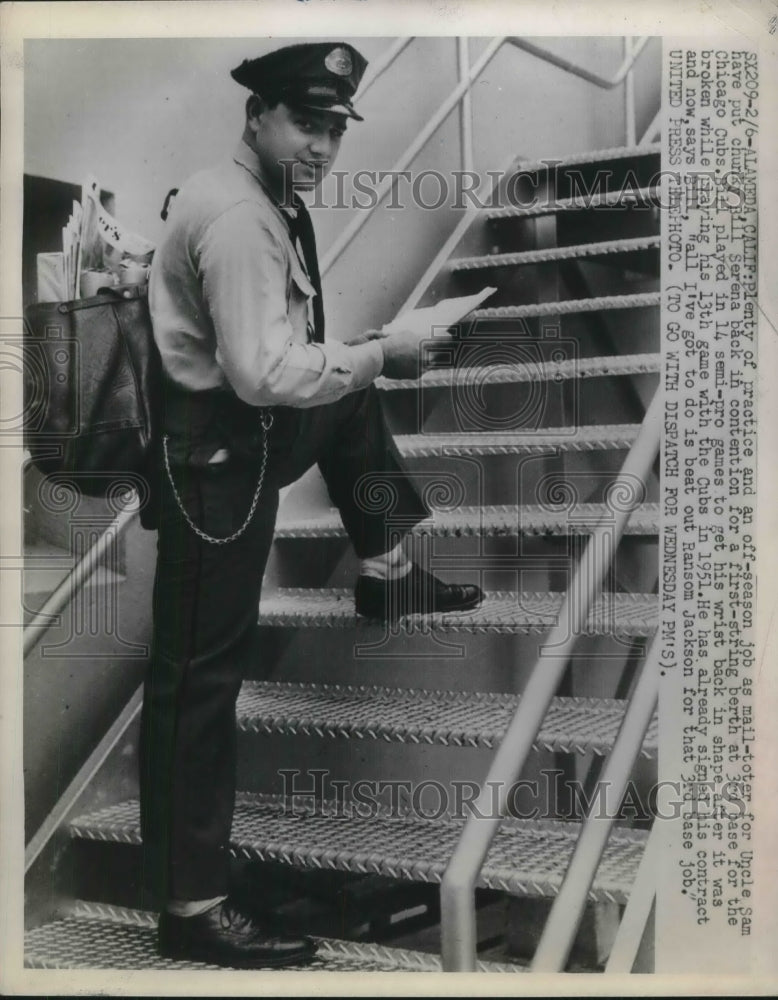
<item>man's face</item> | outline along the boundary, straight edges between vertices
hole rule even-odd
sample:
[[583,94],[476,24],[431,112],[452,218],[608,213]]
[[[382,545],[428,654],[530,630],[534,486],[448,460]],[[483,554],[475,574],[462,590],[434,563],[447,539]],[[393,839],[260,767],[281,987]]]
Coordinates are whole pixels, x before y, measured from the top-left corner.
[[307,190],[315,188],[333,167],[346,126],[346,117],[340,114],[293,107],[280,103],[271,109],[261,105],[257,113],[249,117],[249,125],[255,139],[255,147],[266,176],[286,191],[290,182],[296,189]]

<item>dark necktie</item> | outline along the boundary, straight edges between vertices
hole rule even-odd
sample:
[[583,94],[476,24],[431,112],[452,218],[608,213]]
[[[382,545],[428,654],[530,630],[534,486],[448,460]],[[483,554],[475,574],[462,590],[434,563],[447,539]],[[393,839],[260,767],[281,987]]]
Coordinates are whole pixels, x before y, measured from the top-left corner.
[[313,302],[313,314],[314,320],[313,341],[321,344],[324,340],[324,313],[321,283],[316,247],[315,236],[311,218],[306,206],[299,198],[295,197],[293,201],[293,206],[296,210],[296,218],[288,217],[290,233],[293,246],[298,238],[309,278],[316,292]]

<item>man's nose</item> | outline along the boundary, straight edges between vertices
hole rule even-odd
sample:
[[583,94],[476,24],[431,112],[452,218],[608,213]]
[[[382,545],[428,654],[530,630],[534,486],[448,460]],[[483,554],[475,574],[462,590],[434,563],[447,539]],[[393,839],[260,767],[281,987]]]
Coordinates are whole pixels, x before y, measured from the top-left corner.
[[309,147],[312,153],[322,159],[329,159],[332,151],[332,139],[328,134],[322,133],[312,138]]

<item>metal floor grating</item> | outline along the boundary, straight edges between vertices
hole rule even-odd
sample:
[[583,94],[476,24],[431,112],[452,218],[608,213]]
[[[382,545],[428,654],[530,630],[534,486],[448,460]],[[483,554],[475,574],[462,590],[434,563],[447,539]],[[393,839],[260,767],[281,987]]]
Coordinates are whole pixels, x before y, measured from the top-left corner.
[[557,173],[569,166],[575,166],[615,160],[647,157],[660,155],[662,147],[660,142],[628,146],[613,147],[600,150],[571,153],[560,157],[555,157],[544,160],[528,160],[519,164],[516,170],[520,173],[551,170]]
[[451,432],[396,435],[394,441],[403,458],[478,456],[529,453],[610,450],[628,450],[634,443],[640,430],[641,424],[620,424],[546,428],[535,430],[496,432]]
[[453,258],[444,266],[450,271],[475,270],[511,266],[518,266],[551,262],[586,257],[635,252],[659,248],[661,241],[660,234],[648,236],[634,237],[516,252],[492,254],[458,258]]
[[[222,967],[201,962],[174,961],[160,957],[156,950],[156,915],[147,912],[80,901],[63,917],[28,931],[25,937],[25,967],[40,969],[94,969],[196,971],[224,971]],[[296,972],[441,972],[441,960],[433,954],[372,944],[317,937],[318,952],[312,964],[290,970]],[[524,972],[524,967],[507,963],[479,961],[479,972]]]
[[[436,631],[468,632],[485,634],[542,633],[557,624],[565,595],[557,592],[525,593],[496,591],[486,594],[482,604],[471,611],[408,616],[400,620],[396,627],[409,634]],[[258,620],[260,625],[278,627],[345,628],[387,626],[355,614],[353,592],[345,589],[320,589],[288,588],[269,592],[261,598]],[[593,606],[586,627],[580,634],[642,637],[653,635],[658,626],[658,602],[655,594],[610,593],[601,595]]]
[[[578,504],[572,507],[563,506],[556,509],[549,505],[499,505],[462,507],[451,510],[435,510],[431,517],[417,524],[412,531],[417,535],[432,535],[436,537],[495,537],[588,535],[605,518],[612,519],[613,511],[604,504]],[[283,539],[304,538],[347,538],[338,509],[331,509],[284,517],[282,512],[277,523],[275,537]],[[657,503],[641,504],[634,510],[625,529],[625,535],[658,535],[661,512]]]
[[[498,746],[520,700],[519,695],[487,692],[434,691],[383,687],[245,681],[237,703],[237,727],[246,732],[383,741],[425,745],[491,748]],[[614,744],[627,702],[609,699],[561,697],[553,700],[534,745],[534,749],[568,753],[607,753]],[[643,758],[654,758],[657,750],[657,721],[654,717],[642,749]]]
[[635,355],[592,357],[583,357],[551,362],[512,363],[507,357],[499,363],[482,366],[466,366],[426,372],[420,379],[379,379],[376,383],[382,390],[389,391],[400,389],[424,389],[444,387],[459,388],[466,386],[477,386],[482,390],[493,385],[549,381],[557,382],[574,379],[659,373],[661,365],[661,354],[646,353]]
[[485,307],[477,309],[469,314],[468,319],[517,319],[611,310],[658,307],[661,302],[661,292],[646,292],[620,295],[600,296],[581,299],[568,299],[548,302],[496,307]]
[[[416,813],[410,814],[408,803],[391,810],[364,795],[365,805],[333,800],[311,801],[309,796],[286,797],[240,793],[237,798],[231,837],[231,853],[238,858],[285,863],[303,869],[336,870],[439,884],[462,830],[463,820],[446,817],[438,819],[420,818],[420,813],[436,813],[440,808],[441,794],[424,799],[419,791]],[[558,891],[581,828],[576,822],[511,818],[503,821],[489,851],[477,885],[522,896],[553,897]],[[612,831],[588,898],[626,903],[647,838],[645,832],[619,828]],[[72,836],[83,839],[136,845],[140,843],[138,802],[132,799],[75,819],[69,825]]]
[[575,196],[532,205],[512,205],[496,209],[487,209],[484,216],[490,221],[517,218],[528,218],[560,212],[577,211],[593,208],[626,208],[637,204],[644,205],[658,204],[660,200],[660,191],[657,186],[640,188],[628,187],[623,190],[604,192],[581,192]]

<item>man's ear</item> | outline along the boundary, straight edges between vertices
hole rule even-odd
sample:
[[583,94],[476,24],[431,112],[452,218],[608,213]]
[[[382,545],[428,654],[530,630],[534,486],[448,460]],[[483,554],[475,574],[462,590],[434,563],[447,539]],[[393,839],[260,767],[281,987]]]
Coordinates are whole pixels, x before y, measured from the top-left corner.
[[266,103],[258,94],[252,93],[248,98],[246,102],[246,118],[247,126],[256,131],[259,119],[267,107]]

